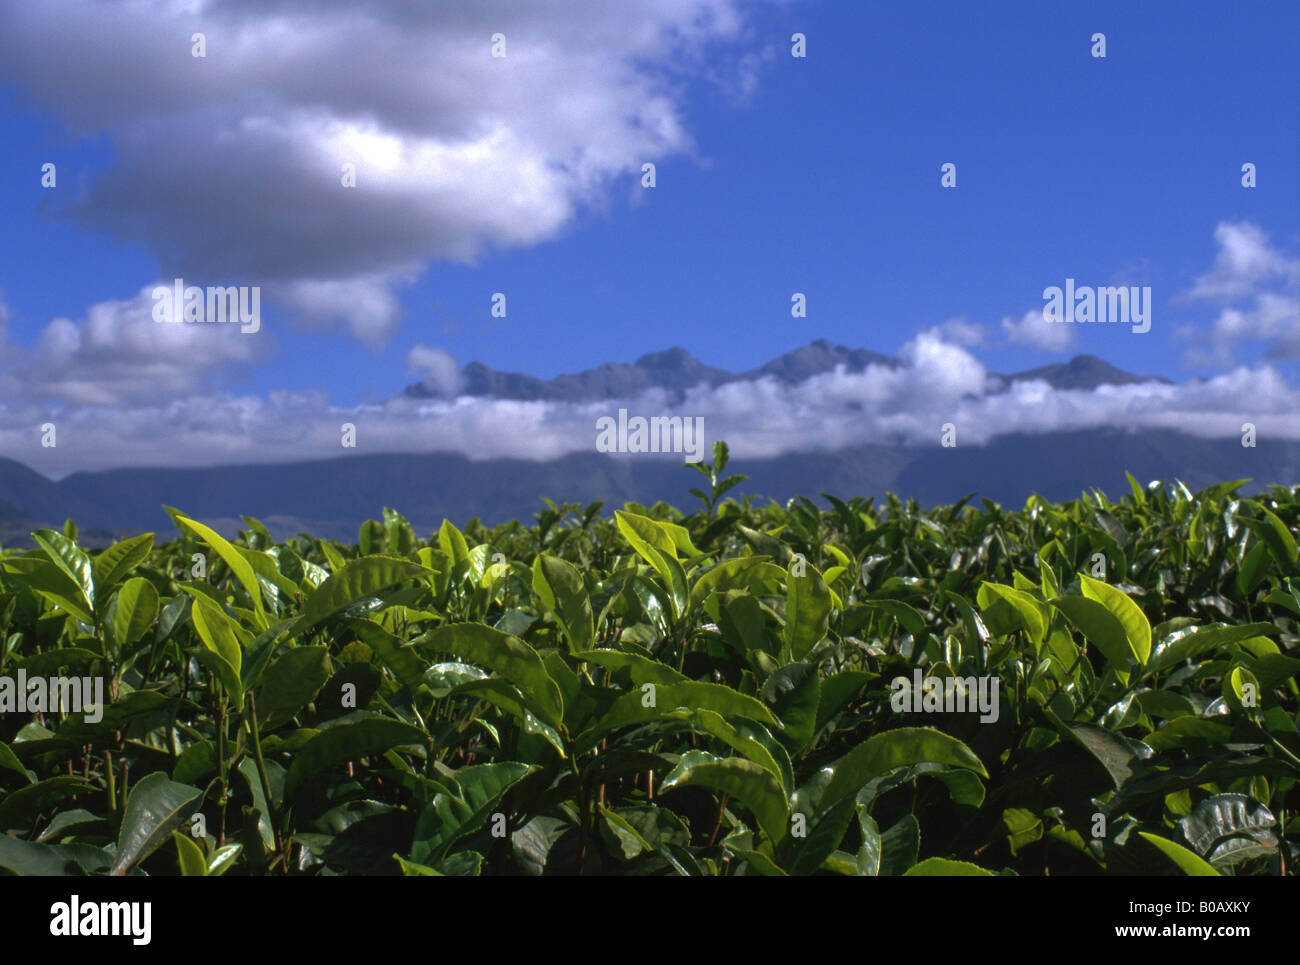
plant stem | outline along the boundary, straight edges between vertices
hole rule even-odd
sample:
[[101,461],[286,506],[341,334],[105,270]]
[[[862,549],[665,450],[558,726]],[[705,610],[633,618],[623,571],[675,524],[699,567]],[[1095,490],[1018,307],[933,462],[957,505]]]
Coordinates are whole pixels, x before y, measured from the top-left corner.
[[110,815],[115,815],[117,809],[116,800],[116,791],[115,776],[113,768],[113,763],[111,751],[105,751],[108,808]]
[[220,704],[218,716],[217,739],[217,759],[221,788],[221,794],[219,800],[219,824],[218,847],[224,846],[225,841],[226,810],[228,798],[228,786],[225,754],[227,711],[225,695],[219,695]]
[[709,839],[709,847],[713,847],[716,843],[717,838],[720,831],[724,815],[729,799],[729,794],[724,792],[720,801],[716,822]]
[[246,717],[252,740],[259,779],[268,811],[268,819],[271,824],[277,852],[284,852],[279,820],[276,811],[264,761],[260,740],[260,735],[253,692],[249,690],[247,694]]

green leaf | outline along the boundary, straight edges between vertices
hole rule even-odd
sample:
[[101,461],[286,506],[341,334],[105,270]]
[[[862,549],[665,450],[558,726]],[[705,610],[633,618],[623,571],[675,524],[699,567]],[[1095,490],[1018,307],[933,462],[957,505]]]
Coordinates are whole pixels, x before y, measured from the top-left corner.
[[980,760],[966,744],[937,730],[926,728],[902,728],[875,735],[832,764],[833,775],[821,798],[820,808],[828,808],[847,795],[856,793],[865,783],[900,767],[929,762],[965,769],[987,778],[988,774]]
[[691,838],[689,829],[680,817],[671,811],[660,807],[643,805],[621,808],[614,810],[602,807],[602,816],[609,833],[604,836],[613,849],[617,849],[625,859],[630,859],[645,851],[660,852],[669,846],[689,847]]
[[1020,850],[1042,838],[1044,831],[1043,819],[1032,810],[1027,808],[1009,808],[1003,810],[1002,821],[1008,832],[1008,845],[1013,855],[1017,855]]
[[215,531],[203,524],[178,513],[172,517],[181,531],[201,539],[224,561],[239,581],[249,596],[257,616],[260,628],[265,629],[268,623],[263,607],[261,586],[251,564],[238,552],[236,548]]
[[28,842],[0,833],[0,866],[24,877],[43,877],[86,876],[86,871],[77,861],[71,848]]
[[1118,589],[1080,573],[1081,586],[1084,596],[1101,604],[1114,616],[1124,629],[1128,645],[1139,666],[1145,665],[1150,656],[1151,646],[1151,627],[1145,615],[1129,596]]
[[261,582],[264,590],[273,600],[292,601],[301,593],[299,586],[280,572],[276,558],[262,551],[236,546],[236,550],[248,562]]
[[737,589],[759,594],[776,592],[777,586],[787,578],[786,570],[761,557],[738,557],[721,563],[698,578],[690,590],[690,604],[693,609],[702,604],[711,592],[723,593],[729,590]]
[[29,784],[35,783],[16,755],[6,743],[0,740],[0,767],[18,774]]
[[642,554],[651,565],[655,565],[653,559],[644,553],[643,546],[648,546],[677,560],[676,545],[671,537],[657,521],[641,515],[617,509],[614,514],[618,529],[638,553]]
[[761,690],[761,695],[772,703],[784,724],[784,734],[789,740],[792,751],[802,751],[812,739],[815,733],[819,705],[821,698],[822,682],[816,667],[805,661],[784,665],[769,675]]
[[45,552],[55,566],[61,570],[77,588],[87,607],[93,611],[95,600],[95,586],[93,578],[93,569],[90,559],[73,541],[63,534],[53,530],[41,529],[32,534],[34,539]]
[[[830,593],[820,573],[809,563],[796,560],[791,566],[787,582],[786,620],[784,641],[793,660],[801,660],[827,633],[832,605]],[[793,571],[797,567],[803,567],[804,575],[796,576]]]
[[882,857],[882,838],[877,824],[865,807],[858,805],[857,812],[862,842],[855,858],[856,873],[860,876],[876,876],[880,873]]
[[1193,876],[1221,876],[1214,867],[1192,852],[1170,840],[1145,832],[1139,832],[1140,836],[1156,847],[1177,866],[1184,875]]
[[9,793],[0,802],[0,832],[9,828],[19,828],[28,825],[36,816],[68,798],[94,789],[79,778],[68,776],[57,776],[27,785]]
[[328,681],[333,671],[328,648],[323,646],[295,647],[287,651],[270,664],[263,677],[257,701],[257,712],[262,732],[267,733],[286,723],[311,701]]
[[668,521],[658,520],[657,525],[669,536],[679,557],[691,558],[703,555],[701,551],[693,545],[688,530],[681,525]]
[[660,577],[669,595],[668,601],[675,621],[685,612],[689,599],[689,593],[684,572],[677,559],[675,546],[671,538],[653,519],[617,510],[615,515],[618,528],[636,552],[649,563]]
[[[887,599],[869,599],[861,601],[864,607],[882,611],[895,618],[905,631],[913,636],[919,642],[923,641],[927,631],[924,619],[913,607],[899,600]],[[965,603],[964,599],[957,597],[960,602]]]
[[153,547],[155,533],[146,533],[119,542],[99,553],[95,558],[92,565],[93,582],[101,593],[108,593],[137,566],[147,559]]
[[456,841],[478,830],[497,811],[505,793],[537,767],[514,762],[502,762],[465,767],[456,773],[456,782],[461,793],[457,796],[439,792],[417,820],[411,852],[411,861],[434,866],[443,859]]
[[400,683],[414,691],[423,684],[426,667],[413,645],[403,643],[395,636],[374,622],[363,619],[345,619],[342,624],[374,651],[381,661],[394,675]]
[[34,591],[83,623],[93,625],[96,621],[85,601],[82,590],[63,570],[44,557],[29,556],[3,559],[3,568],[9,573],[14,575]]
[[690,679],[668,666],[652,659],[633,652],[610,650],[591,650],[571,653],[572,658],[579,661],[593,663],[616,671],[628,669],[632,683],[638,686],[648,682],[660,685],[686,682]]
[[1050,619],[1046,606],[1024,591],[996,583],[984,582],[976,598],[982,609],[988,610],[987,602],[994,597],[1003,601],[1012,608],[1029,638],[1035,645],[1036,651],[1041,649]]
[[794,777],[788,758],[779,763],[771,748],[750,733],[745,733],[719,715],[711,711],[699,709],[694,714],[696,720],[703,730],[722,741],[742,755],[772,773],[781,784],[784,791],[792,789]]
[[237,710],[242,710],[244,698],[240,673],[242,662],[242,648],[229,618],[205,599],[196,597],[192,612],[192,618],[195,629],[208,650],[216,659],[215,669],[221,677],[229,698]]
[[413,645],[454,654],[497,673],[517,685],[542,720],[554,727],[561,728],[563,719],[563,700],[559,687],[548,674],[541,658],[533,648],[518,638],[482,624],[461,623],[438,628],[416,639]]
[[806,824],[804,836],[798,837],[793,834],[793,821],[797,819],[797,814],[791,814],[791,828],[776,849],[776,861],[792,875],[808,875],[818,870],[829,855],[837,849],[855,813],[855,801],[850,797],[845,797],[835,805],[814,815],[803,814]]
[[1050,604],[1060,610],[1073,625],[1113,664],[1120,668],[1125,667],[1134,655],[1125,628],[1111,610],[1098,601],[1081,596],[1069,595],[1050,599]]
[[1219,793],[1203,800],[1187,815],[1178,821],[1178,834],[1193,851],[1217,868],[1254,857],[1275,853],[1278,847],[1277,820],[1268,808],[1246,795],[1238,793]]
[[994,876],[992,872],[968,862],[932,857],[915,865],[902,874],[904,876]]
[[463,535],[457,527],[448,520],[444,519],[438,533],[438,540],[440,549],[454,564],[467,563],[469,558],[469,548]]
[[590,602],[581,573],[571,564],[557,557],[539,553],[534,562],[532,585],[545,609],[553,614],[573,651],[588,650],[594,646],[594,620]]
[[919,855],[921,832],[918,821],[913,814],[908,813],[881,835],[879,876],[900,876],[916,864]]
[[443,876],[441,872],[431,867],[415,862],[410,861],[395,853],[393,857],[397,862],[402,872],[403,876]]
[[737,848],[728,846],[728,850],[737,857],[744,861],[760,875],[770,877],[783,877],[787,874],[768,856],[762,852]]
[[779,840],[785,836],[789,813],[787,800],[774,775],[756,763],[742,758],[729,758],[719,761],[705,761],[690,766],[662,785],[660,790],[665,793],[674,787],[692,785],[726,793],[747,806],[753,813],[763,831],[773,840]]
[[178,864],[182,876],[197,876],[201,877],[207,875],[207,864],[203,851],[192,838],[177,831],[173,831],[172,836],[178,852]]
[[369,718],[353,723],[339,724],[323,730],[306,742],[299,750],[290,767],[285,784],[285,799],[290,798],[308,778],[339,764],[367,757],[375,757],[392,748],[407,745],[425,745],[425,736],[419,729],[401,722],[385,718]]
[[1218,623],[1200,627],[1190,627],[1175,631],[1166,636],[1145,668],[1144,677],[1151,677],[1206,652],[1217,651],[1234,642],[1265,634],[1277,634],[1278,628],[1270,623],[1254,623],[1235,625]]
[[[257,812],[257,831],[265,850],[270,851],[274,846],[274,834],[271,824],[272,805],[277,806],[284,800],[282,796],[285,770],[273,761],[266,762],[268,782],[271,786],[272,801],[268,801],[262,786],[256,763],[252,756],[245,756],[240,762],[237,769],[247,785],[253,805]],[[206,773],[210,773],[214,768],[208,768]]]
[[163,772],[154,772],[141,779],[132,789],[126,803],[119,835],[117,857],[110,874],[114,876],[124,875],[133,867],[141,862],[166,841],[176,827],[189,818],[198,805],[203,793],[196,788],[172,782]]
[[368,556],[351,561],[324,581],[305,601],[302,614],[294,630],[295,634],[302,634],[335,613],[360,601],[374,596],[406,580],[425,578],[434,572],[419,564],[386,556]]
[[152,583],[142,577],[134,577],[127,581],[117,593],[116,613],[114,619],[114,634],[119,646],[128,646],[136,642],[150,629],[159,612],[159,596]]
[[[1073,722],[1062,724],[1058,721],[1054,721],[1069,736],[1092,755],[1105,769],[1116,789],[1132,778],[1142,759],[1152,755],[1142,743],[1099,726],[1084,722]],[[1044,711],[1049,718],[1055,717],[1050,711]]]
[[821,681],[814,732],[819,731],[858,694],[877,675],[867,671],[847,670],[828,677]]
[[1266,507],[1252,500],[1250,504],[1264,515],[1263,520],[1239,516],[1238,520],[1253,532],[1258,539],[1268,547],[1269,552],[1277,562],[1283,575],[1295,573],[1298,549],[1297,543],[1285,523]]
[[232,867],[243,849],[243,844],[235,843],[217,848],[209,859],[206,870],[206,876],[220,876]]
[[1255,589],[1267,576],[1271,554],[1267,545],[1262,541],[1256,543],[1245,555],[1240,563],[1235,580],[1236,588],[1241,596],[1249,596]]
[[602,717],[584,731],[576,742],[579,754],[595,746],[606,732],[626,726],[659,720],[679,709],[694,712],[701,709],[711,711],[725,717],[748,718],[767,725],[780,725],[762,702],[722,685],[692,681],[684,681],[679,683],[659,685],[652,684],[642,685],[653,687],[653,705],[648,707],[650,692],[639,688],[616,699]]
[[1229,673],[1225,682],[1224,697],[1233,710],[1239,712],[1249,712],[1250,708],[1258,708],[1262,694],[1257,677],[1244,667],[1236,666]]

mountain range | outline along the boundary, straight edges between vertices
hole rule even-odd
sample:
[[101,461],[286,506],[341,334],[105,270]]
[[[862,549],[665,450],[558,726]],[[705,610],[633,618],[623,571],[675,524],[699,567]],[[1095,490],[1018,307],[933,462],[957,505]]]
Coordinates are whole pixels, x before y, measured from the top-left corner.
[[[546,499],[575,502],[605,501],[607,511],[633,500],[647,505],[662,499],[686,510],[695,501],[686,491],[700,479],[672,458],[630,458],[589,451],[538,462],[519,459],[474,460],[456,453],[354,455],[270,465],[229,465],[196,469],[128,468],[74,473],[56,483],[16,461],[0,458],[0,541],[23,544],[32,529],[75,519],[92,546],[137,530],[173,531],[162,505],[175,506],[229,534],[241,526],[240,514],[260,518],[278,538],[301,531],[353,542],[360,524],[390,506],[401,511],[425,534],[446,517],[460,524],[475,516],[490,524],[514,518],[529,520]],[[1013,506],[1034,492],[1053,500],[1073,498],[1094,486],[1116,497],[1127,490],[1126,470],[1142,481],[1180,479],[1192,489],[1224,480],[1251,477],[1255,487],[1300,480],[1300,443],[1280,441],[1245,450],[1237,438],[1209,439],[1171,431],[1102,429],[999,436],[987,445],[952,448],[860,444],[832,452],[796,453],[757,459],[735,451],[730,469],[751,478],[734,492],[782,501],[794,495],[880,496],[888,490],[932,505],[972,494]],[[463,368],[461,394],[501,398],[570,401],[629,397],[654,386],[678,395],[701,383],[712,385],[767,376],[793,384],[842,366],[857,373],[874,364],[896,368],[900,361],[865,349],[850,349],[819,340],[748,372],[735,374],[707,366],[679,348],[548,380],[471,364]],[[1059,389],[1092,389],[1102,385],[1168,380],[1127,373],[1093,356],[1081,355],[1063,363],[995,377],[1004,384],[1038,378]],[[440,394],[437,384],[424,382],[405,387],[405,396],[429,399]]]
[[[862,373],[872,364],[894,369],[902,365],[898,359],[865,349],[852,349],[821,339],[778,357],[758,368],[735,374],[706,365],[679,347],[645,355],[633,363],[609,363],[577,373],[546,380],[523,374],[498,372],[476,361],[464,366],[457,394],[532,401],[574,402],[629,397],[652,388],[662,388],[679,397],[684,392],[701,384],[715,387],[721,384],[770,377],[791,385],[842,367],[849,373]],[[1069,361],[996,377],[1005,383],[1039,378],[1060,389],[1090,389],[1102,384],[1129,384],[1147,381],[1170,382],[1162,377],[1129,374],[1092,355],[1077,355]],[[437,398],[447,394],[447,387],[436,380],[428,379],[406,386],[405,395],[416,398]]]

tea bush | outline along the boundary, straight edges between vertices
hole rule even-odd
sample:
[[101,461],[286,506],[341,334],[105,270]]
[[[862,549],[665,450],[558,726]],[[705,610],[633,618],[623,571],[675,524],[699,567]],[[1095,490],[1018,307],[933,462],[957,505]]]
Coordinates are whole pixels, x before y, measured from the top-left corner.
[[[37,548],[0,555],[0,865],[7,873],[55,875],[618,874],[1291,874],[1297,859],[1300,759],[1297,709],[1300,487],[1240,497],[1241,480],[1203,489],[1133,482],[1119,503],[1096,491],[1060,505],[1033,498],[1015,512],[984,500],[922,510],[915,502],[796,498],[783,508],[726,495],[744,476],[723,477],[728,451],[717,444],[693,513],[631,504],[605,518],[599,505],[547,504],[533,524],[443,526],[428,540],[392,509],[362,527],[355,546],[301,534],[280,543],[254,518],[234,541],[171,509],[180,537],[161,543],[147,533],[93,553],[78,545],[76,525],[34,533]],[[50,679],[103,685],[102,706],[54,707]]]

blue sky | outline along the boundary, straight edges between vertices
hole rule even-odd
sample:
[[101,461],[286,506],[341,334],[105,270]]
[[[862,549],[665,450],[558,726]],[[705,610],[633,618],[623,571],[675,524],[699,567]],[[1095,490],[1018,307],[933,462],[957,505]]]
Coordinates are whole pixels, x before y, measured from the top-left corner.
[[[513,45],[501,65],[523,73],[502,82],[481,59],[462,85],[451,72],[412,77],[385,71],[387,30],[357,31],[288,0],[271,4],[299,34],[302,65],[337,64],[316,89],[268,63],[279,47],[253,48],[236,32],[264,16],[253,3],[207,4],[198,18],[137,14],[159,31],[141,39],[140,24],[60,0],[48,12],[68,18],[57,41],[42,31],[41,13],[1,0],[0,14],[0,206],[5,213],[1,275],[10,365],[68,343],[55,318],[85,329],[92,305],[123,303],[176,270],[192,284],[263,284],[264,324],[257,341],[203,353],[194,373],[159,368],[159,390],[186,398],[302,392],[341,407],[381,400],[413,379],[413,349],[548,377],[679,345],[710,365],[740,372],[817,338],[894,354],[922,333],[958,319],[983,331],[961,343],[990,372],[1014,371],[1088,351],[1126,369],[1182,380],[1264,363],[1291,384],[1296,374],[1293,308],[1300,237],[1299,6],[1279,3],[901,4],[711,0],[626,4],[625,20],[553,4],[518,25],[487,3],[472,24],[406,23],[483,58],[495,15]],[[507,138],[499,167],[462,188],[448,160],[437,201],[409,217],[419,165],[382,175],[364,164],[351,195],[297,193],[312,172],[308,146],[330,145],[329,119],[375,127],[405,150],[436,149],[497,124]],[[1082,284],[1152,286],[1152,329],[1140,337],[1124,326],[1074,326],[1067,346],[1023,322],[1067,276]],[[142,350],[140,325],[121,354],[110,337],[92,353],[82,336],[76,385],[32,392],[44,406],[128,405],[135,398],[122,377],[98,378]],[[211,50],[203,61],[188,57],[189,29],[206,29]],[[1274,292],[1271,322],[1254,325],[1260,291]],[[640,188],[639,160],[657,163],[657,187]],[[58,188],[40,188],[40,164],[58,164]],[[807,293],[808,318],[790,317],[791,292]],[[957,188],[939,186],[941,163],[957,164]],[[489,298],[507,294],[508,318],[489,317]],[[790,57],[790,35],[807,35],[807,58]],[[664,34],[656,42],[632,43],[632,25]],[[1257,164],[1258,187],[1241,187],[1242,163]],[[1106,34],[1107,58],[1090,57],[1093,32]],[[1217,281],[1240,299],[1209,297]],[[527,172],[566,169],[553,183]],[[346,302],[339,319],[321,305]],[[266,200],[245,203],[240,185]]]

